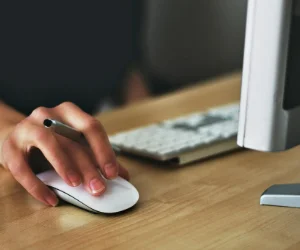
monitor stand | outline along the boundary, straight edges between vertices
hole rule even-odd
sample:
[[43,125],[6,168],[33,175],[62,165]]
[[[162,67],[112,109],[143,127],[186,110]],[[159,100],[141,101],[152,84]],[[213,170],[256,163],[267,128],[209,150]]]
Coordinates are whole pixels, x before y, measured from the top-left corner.
[[276,206],[291,207],[300,208],[300,184],[278,184],[270,187],[261,195],[260,201],[260,205],[269,205]]

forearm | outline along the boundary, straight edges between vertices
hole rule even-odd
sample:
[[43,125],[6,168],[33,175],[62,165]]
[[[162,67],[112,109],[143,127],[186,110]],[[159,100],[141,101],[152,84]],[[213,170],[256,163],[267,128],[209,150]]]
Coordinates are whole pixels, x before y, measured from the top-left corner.
[[15,125],[25,118],[25,115],[22,114],[17,111],[0,100],[0,165],[4,164],[3,163],[1,151],[2,151],[2,147],[3,143],[10,132],[14,129]]

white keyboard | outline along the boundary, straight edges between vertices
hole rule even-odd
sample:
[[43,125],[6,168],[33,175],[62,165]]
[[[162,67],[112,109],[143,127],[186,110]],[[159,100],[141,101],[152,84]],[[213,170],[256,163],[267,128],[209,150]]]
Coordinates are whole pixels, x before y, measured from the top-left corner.
[[238,126],[238,119],[239,107],[238,103],[232,104],[211,109],[204,112],[191,114],[164,121],[154,124],[115,134],[109,137],[111,144],[117,147],[122,151],[129,153],[152,158],[156,160],[165,161],[171,160],[176,162],[182,164],[201,159],[214,155],[238,148],[236,141]]

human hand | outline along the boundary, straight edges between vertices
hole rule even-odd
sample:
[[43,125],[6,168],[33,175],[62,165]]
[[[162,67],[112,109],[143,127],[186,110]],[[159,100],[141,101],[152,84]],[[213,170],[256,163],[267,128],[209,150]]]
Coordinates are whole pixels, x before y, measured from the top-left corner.
[[[34,149],[39,149],[47,160],[66,183],[71,186],[77,186],[82,183],[87,191],[92,195],[101,195],[105,190],[105,183],[99,171],[100,170],[104,177],[108,179],[113,179],[119,175],[126,179],[129,179],[129,175],[126,169],[121,166],[117,161],[104,129],[101,123],[72,103],[66,102],[52,108],[40,107],[36,109],[27,117],[15,126],[13,130],[6,139],[3,144],[1,152],[5,167],[11,172],[14,177],[32,196],[48,205],[55,206],[58,202],[56,195],[43,183],[34,174],[29,163],[30,153]],[[52,132],[42,126],[43,122],[47,118],[58,120],[70,126],[83,133],[90,147],[85,146]]]

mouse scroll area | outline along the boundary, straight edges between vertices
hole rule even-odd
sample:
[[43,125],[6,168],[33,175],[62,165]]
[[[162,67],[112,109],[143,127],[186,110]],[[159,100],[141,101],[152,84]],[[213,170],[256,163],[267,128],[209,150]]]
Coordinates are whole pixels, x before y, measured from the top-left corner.
[[106,189],[105,193],[100,196],[93,196],[86,191],[82,185],[75,187],[71,187],[65,183],[57,173],[54,170],[50,170],[39,174],[36,176],[47,185],[52,188],[59,198],[78,207],[82,208],[95,213],[115,213],[123,211],[135,205],[139,198],[139,194],[135,187],[130,183],[124,179],[120,177],[118,177],[113,180],[106,180]]

